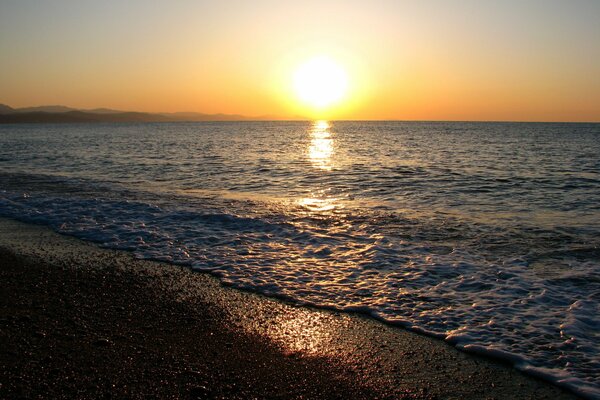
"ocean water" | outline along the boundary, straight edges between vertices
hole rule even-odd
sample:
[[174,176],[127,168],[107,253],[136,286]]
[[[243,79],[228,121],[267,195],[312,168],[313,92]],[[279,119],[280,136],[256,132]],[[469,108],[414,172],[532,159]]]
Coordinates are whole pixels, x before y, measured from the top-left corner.
[[0,215],[51,226],[55,230],[109,247],[132,251],[137,257],[166,261],[216,275],[223,283],[304,304],[365,313],[372,317],[444,339],[462,349],[508,359],[519,369],[543,377],[591,398],[600,398],[600,124],[369,122],[223,122],[205,123],[28,125],[0,125]]

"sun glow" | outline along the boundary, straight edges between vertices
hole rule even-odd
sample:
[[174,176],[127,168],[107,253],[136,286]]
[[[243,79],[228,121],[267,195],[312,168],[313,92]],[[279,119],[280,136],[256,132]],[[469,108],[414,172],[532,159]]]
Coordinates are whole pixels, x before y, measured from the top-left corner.
[[294,86],[296,93],[300,100],[309,105],[316,108],[322,109],[332,105],[342,100],[347,91],[348,81],[346,72],[334,61],[326,57],[318,57],[310,60],[301,65],[296,71],[294,77]]

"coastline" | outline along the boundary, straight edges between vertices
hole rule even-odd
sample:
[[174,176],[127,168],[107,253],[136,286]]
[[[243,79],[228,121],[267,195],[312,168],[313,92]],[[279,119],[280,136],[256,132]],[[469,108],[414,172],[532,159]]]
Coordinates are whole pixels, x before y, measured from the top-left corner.
[[0,333],[1,346],[0,397],[11,398],[43,396],[61,398],[83,397],[248,398],[289,398],[524,399],[576,399],[574,395],[543,381],[526,376],[505,363],[461,352],[445,342],[384,324],[363,316],[295,306],[259,295],[224,287],[213,277],[171,265],[134,259],[131,254],[121,251],[102,249],[90,243],[57,234],[47,228],[0,218],[0,258],[2,282]]

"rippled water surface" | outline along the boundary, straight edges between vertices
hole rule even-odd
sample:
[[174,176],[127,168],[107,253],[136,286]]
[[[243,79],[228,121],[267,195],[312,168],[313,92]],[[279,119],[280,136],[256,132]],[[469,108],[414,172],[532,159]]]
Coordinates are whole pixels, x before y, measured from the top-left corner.
[[219,276],[224,283],[305,304],[365,312],[382,320],[441,337],[464,349],[504,357],[520,369],[538,374],[593,398],[600,398],[600,168],[600,124],[440,123],[398,122],[252,122],[210,123],[59,125],[0,125],[0,215],[50,225],[56,230],[116,248],[134,251],[137,256],[182,264]]

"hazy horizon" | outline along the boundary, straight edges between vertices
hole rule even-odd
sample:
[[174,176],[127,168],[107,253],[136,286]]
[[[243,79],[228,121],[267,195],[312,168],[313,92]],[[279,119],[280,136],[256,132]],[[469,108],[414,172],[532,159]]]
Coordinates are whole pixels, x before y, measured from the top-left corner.
[[[167,112],[150,112],[135,110],[119,110],[107,107],[82,108],[72,107],[68,105],[58,104],[35,105],[20,107],[12,107],[8,104],[0,102],[0,105],[6,105],[16,110],[49,108],[54,107],[65,107],[73,110],[61,111],[25,111],[28,112],[40,112],[59,113],[73,111],[87,112],[102,111],[101,115],[110,111],[117,113],[143,113],[161,115],[194,114],[208,116],[242,117],[247,119],[242,120],[236,119],[205,120],[196,122],[267,122],[269,121],[280,122],[290,121],[293,122],[311,122],[318,121],[320,118],[313,118],[301,116],[269,115],[249,115],[217,112],[213,113],[208,113],[200,111],[191,111],[187,110]],[[471,122],[478,123],[550,123],[599,124],[600,120],[578,121],[550,120],[455,120],[433,119],[396,119],[392,118],[384,119],[353,119],[349,118],[345,119],[321,119],[330,122],[362,122],[448,122],[467,123]],[[172,122],[195,122],[191,121],[180,120]]]
[[[600,3],[582,0],[573,2],[541,1],[490,3],[437,1],[424,4],[381,1],[368,4],[356,1],[307,2],[295,3],[265,0],[250,4],[183,1],[172,3],[64,1],[49,3],[26,1],[5,1],[0,4],[0,50],[1,54],[0,101],[14,108],[54,104],[83,109],[105,108],[153,113],[194,112],[209,114],[237,114],[247,116],[304,116],[308,119],[351,120],[599,122],[600,114],[600,31],[597,27]],[[317,72],[330,75],[312,76],[294,87],[294,78],[303,65],[316,57],[326,57],[336,64],[331,68],[320,65]],[[323,93],[313,86],[327,83],[339,74],[337,68],[345,75],[338,92]],[[334,100],[322,107],[323,96]],[[307,87],[309,100],[300,98]]]

